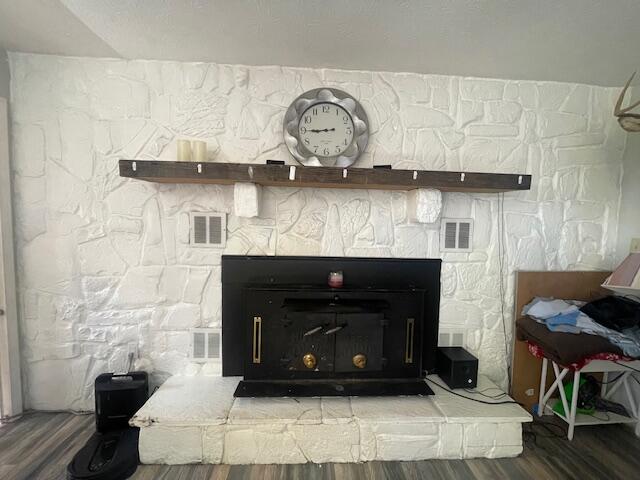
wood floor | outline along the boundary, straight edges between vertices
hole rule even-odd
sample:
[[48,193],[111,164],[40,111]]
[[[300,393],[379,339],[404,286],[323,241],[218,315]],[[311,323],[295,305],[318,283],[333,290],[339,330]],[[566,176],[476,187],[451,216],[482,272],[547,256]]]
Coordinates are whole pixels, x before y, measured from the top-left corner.
[[[439,460],[412,462],[375,462],[359,464],[220,466],[208,465],[166,466],[158,465],[140,466],[132,478],[138,480],[182,480],[299,479],[304,480],[327,479],[499,479],[503,478],[514,479],[630,479],[637,478],[640,470],[640,441],[628,427],[616,426],[579,427],[573,442],[553,436],[554,432],[562,432],[562,428],[555,428],[550,432],[542,425],[532,427],[537,436],[525,433],[525,450],[521,456],[513,459]],[[23,479],[64,479],[66,464],[94,431],[93,415],[77,416],[65,413],[29,413],[17,421],[0,426],[0,480]]]

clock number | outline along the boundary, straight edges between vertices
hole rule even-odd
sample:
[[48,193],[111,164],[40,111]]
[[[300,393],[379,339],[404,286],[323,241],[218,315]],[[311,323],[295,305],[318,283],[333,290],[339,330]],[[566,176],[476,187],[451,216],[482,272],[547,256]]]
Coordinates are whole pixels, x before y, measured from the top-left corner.
[[300,126],[300,130],[301,134],[305,134],[307,130],[306,127],[302,126],[301,128]]
[[312,113],[314,116],[318,114],[318,110],[317,108],[313,108],[312,111]]
[[352,133],[352,131],[350,127],[347,127],[346,132],[347,135],[351,135]]
[[329,148],[324,148],[323,153],[326,156],[330,155],[330,151]]
[[311,116],[308,115],[304,117],[304,122],[307,124],[311,123],[312,119],[311,120]]
[[323,105],[322,108],[322,112],[324,113],[328,113],[330,111],[330,107],[327,105]]
[[348,145],[347,139],[345,138],[343,142],[345,146]]
[[314,153],[317,153],[317,151],[319,147],[316,145],[314,147]]
[[[341,147],[338,145],[336,145],[335,148],[335,150],[337,154],[341,153]],[[346,140],[345,141],[346,143]]]
[[349,122],[349,118],[346,114],[344,117],[343,115],[343,122],[346,126]]
[[308,145],[309,145],[310,142],[308,138],[305,138],[304,141],[305,144]]

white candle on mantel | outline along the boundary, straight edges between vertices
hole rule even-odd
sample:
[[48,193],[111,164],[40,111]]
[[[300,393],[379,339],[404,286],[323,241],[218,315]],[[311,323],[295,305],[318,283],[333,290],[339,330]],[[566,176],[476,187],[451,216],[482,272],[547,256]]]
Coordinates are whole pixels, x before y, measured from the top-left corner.
[[192,154],[193,161],[198,162],[207,162],[207,143],[204,141],[194,140],[196,141],[192,141],[192,150],[193,156]]
[[191,142],[188,140],[177,140],[177,160],[179,161],[186,162],[191,161],[192,157],[191,146]]

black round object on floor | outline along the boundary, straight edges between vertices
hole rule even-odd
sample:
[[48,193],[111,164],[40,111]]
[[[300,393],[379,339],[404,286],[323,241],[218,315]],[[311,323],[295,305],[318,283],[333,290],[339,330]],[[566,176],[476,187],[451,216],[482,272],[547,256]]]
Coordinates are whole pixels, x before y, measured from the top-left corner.
[[67,480],[125,480],[135,473],[139,462],[138,447],[139,428],[130,427],[103,433],[96,432],[77,453],[67,467]]

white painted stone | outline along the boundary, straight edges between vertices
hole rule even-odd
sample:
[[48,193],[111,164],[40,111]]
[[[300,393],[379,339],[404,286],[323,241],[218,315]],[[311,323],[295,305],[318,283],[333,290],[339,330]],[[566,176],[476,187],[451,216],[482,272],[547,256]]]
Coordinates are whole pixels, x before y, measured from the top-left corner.
[[604,214],[604,206],[594,202],[571,201],[566,204],[565,217],[566,220],[595,220],[602,219]]
[[539,118],[538,133],[541,138],[546,138],[557,137],[563,135],[569,135],[586,131],[587,123],[586,118],[577,115],[554,112],[541,112],[538,117]]
[[463,79],[460,86],[461,93],[462,97],[468,100],[484,101],[491,100],[497,100],[501,99],[504,91],[504,82],[490,80],[468,79]]
[[18,175],[28,177],[37,177],[44,174],[45,150],[45,142],[44,133],[41,127],[36,125],[14,125],[13,130],[13,145],[15,157],[29,160],[21,162],[14,166],[14,170]]
[[288,425],[270,425],[229,425],[225,431],[223,463],[232,464],[269,464],[273,463],[286,464],[306,463],[308,460],[298,445],[294,433],[290,431]]
[[241,425],[244,424],[316,424],[321,423],[322,417],[320,403],[320,399],[314,398],[303,398],[299,399],[289,398],[238,398],[234,403],[229,416],[229,423]]
[[94,163],[93,158],[94,153],[93,148],[93,136],[92,127],[89,116],[85,112],[69,111],[64,111],[60,118],[60,130],[62,150],[62,161],[68,171],[87,182],[92,176]]
[[508,137],[517,136],[519,132],[518,127],[513,125],[493,125],[473,124],[466,129],[469,136],[490,137]]
[[109,231],[114,232],[121,232],[135,234],[140,234],[142,231],[142,222],[137,219],[128,218],[123,216],[118,215],[114,215],[109,218],[108,227]]
[[436,406],[430,397],[353,397],[351,400],[351,406],[354,416],[363,422],[384,423],[392,423],[396,424],[405,423],[437,423],[445,421],[442,414]]
[[261,199],[262,187],[256,184],[239,182],[234,185],[234,211],[236,216],[250,218],[259,216]]
[[[232,393],[239,379],[206,376],[200,372],[190,376],[175,376],[168,379],[133,418],[130,424],[141,427],[140,454],[142,462],[171,464],[197,462],[208,463],[249,464],[336,463],[371,461],[410,461],[440,458],[461,458],[515,456],[522,450],[521,423],[531,421],[531,416],[517,405],[484,406],[458,397],[433,385],[436,395],[426,397],[264,398],[233,398]],[[478,390],[497,387],[480,375]],[[471,397],[482,398],[479,394],[462,393]],[[434,381],[442,382],[437,376],[431,376]]]
[[103,326],[129,324],[139,324],[148,321],[152,318],[153,312],[151,309],[138,309],[134,310],[118,311],[113,310],[97,311],[90,311],[87,315],[86,325],[101,325]]
[[159,303],[163,300],[158,293],[158,287],[163,268],[155,266],[140,267],[129,269],[124,276],[111,302],[114,307],[127,308],[131,308],[142,307]]
[[421,423],[399,425],[394,423],[375,423],[361,422],[360,427],[360,434],[363,444],[361,454],[361,461],[413,461],[431,458],[438,458],[438,454],[440,438],[440,429],[438,423]]
[[590,90],[588,86],[584,85],[576,85],[565,101],[562,107],[562,111],[575,114],[586,115],[589,113],[589,100]]
[[168,309],[166,317],[164,321],[165,328],[172,330],[181,330],[188,329],[200,326],[201,314],[199,305],[191,304],[180,304],[169,307]]
[[558,165],[561,167],[569,167],[579,165],[584,165],[608,163],[608,161],[611,157],[611,152],[610,152],[603,148],[591,147],[587,147],[583,148],[576,148],[558,149]]
[[[496,379],[504,377],[504,358],[498,357],[502,333],[494,314],[477,305],[496,305],[501,295],[491,284],[497,281],[497,196],[444,194],[443,216],[475,219],[474,252],[440,254],[438,225],[408,224],[405,192],[263,188],[260,217],[235,216],[233,186],[155,184],[119,178],[116,158],[171,159],[177,137],[206,139],[216,160],[263,163],[267,157],[292,161],[282,143],[281,116],[297,90],[314,88],[326,81],[360,98],[371,120],[370,144],[356,166],[390,163],[395,168],[531,173],[534,178],[531,192],[505,195],[505,211],[531,216],[531,231],[518,227],[518,236],[506,234],[507,274],[530,264],[555,268],[610,268],[617,229],[618,195],[625,135],[611,114],[618,90],[592,86],[405,74],[203,64],[90,59],[11,54],[11,68],[22,73],[13,84],[12,122],[18,281],[21,299],[36,290],[52,297],[41,304],[61,305],[70,297],[85,303],[86,309],[66,309],[64,322],[57,324],[56,308],[42,307],[40,314],[20,318],[30,353],[71,357],[55,360],[57,368],[68,373],[63,396],[47,381],[44,387],[26,386],[26,403],[43,408],[93,407],[90,380],[101,369],[126,361],[127,345],[109,343],[131,337],[134,327],[139,329],[138,345],[162,377],[181,371],[188,363],[185,322],[177,331],[164,330],[167,310],[174,305],[199,305],[202,325],[221,325],[220,257],[224,253],[271,255],[346,255],[381,257],[442,258],[446,264],[478,263],[486,267],[487,277],[473,286],[479,267],[445,269],[441,320],[468,329],[481,354],[481,371]],[[229,234],[226,250],[193,248],[188,245],[190,211],[220,211],[228,214]],[[27,356],[23,368],[28,379],[51,365]],[[575,202],[591,202],[598,218]],[[470,133],[509,135],[516,132],[517,136],[476,137]],[[104,241],[104,255],[94,253]],[[91,354],[102,363],[84,361]],[[572,220],[564,223],[565,209]]]
[[307,461],[315,463],[352,463],[360,461],[360,437],[358,425],[354,422],[348,424],[332,425],[292,425],[288,429],[295,437],[297,445]]
[[420,223],[430,224],[438,221],[442,207],[442,195],[439,190],[425,189],[415,189],[407,192],[407,214],[409,221]]
[[329,397],[321,399],[321,420],[323,424],[345,424],[353,421],[354,416],[351,406],[351,402],[349,398],[339,397]]
[[234,399],[233,394],[240,379],[236,377],[189,377],[176,375],[168,379],[161,387],[130,420],[131,426],[144,427],[157,424],[167,426],[199,426],[220,425],[226,423]]
[[453,125],[453,120],[447,115],[439,111],[420,105],[410,105],[405,108],[404,114],[406,126],[412,128],[436,128],[445,127]]
[[93,275],[98,276],[102,275],[110,276],[123,274],[126,269],[126,264],[118,255],[108,238],[103,237],[89,242],[84,243],[78,246],[78,253],[81,273],[85,275]]
[[[202,429],[198,427],[170,426],[150,425],[140,431],[138,448],[140,456],[140,462],[148,464],[164,464],[175,465],[195,463],[202,463],[203,457]],[[206,459],[211,459],[210,453]]]
[[516,102],[495,102],[488,102],[488,118],[491,122],[512,124],[518,121],[522,113],[522,106]]
[[580,194],[583,199],[615,202],[620,194],[620,183],[621,171],[620,167],[608,166],[599,166],[588,168],[584,173],[584,179],[580,189]]
[[539,100],[539,105],[541,109],[548,110],[558,110],[564,102],[569,93],[571,88],[568,84],[556,82],[544,82],[537,85]]

